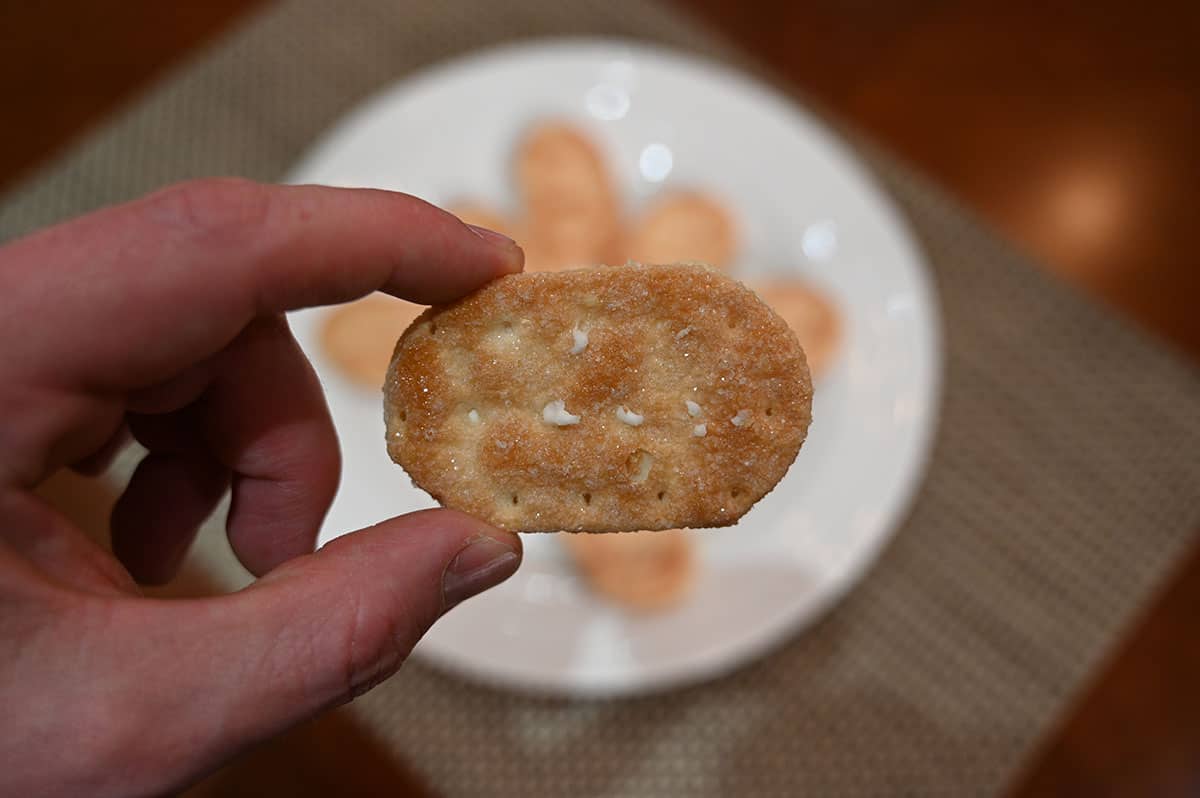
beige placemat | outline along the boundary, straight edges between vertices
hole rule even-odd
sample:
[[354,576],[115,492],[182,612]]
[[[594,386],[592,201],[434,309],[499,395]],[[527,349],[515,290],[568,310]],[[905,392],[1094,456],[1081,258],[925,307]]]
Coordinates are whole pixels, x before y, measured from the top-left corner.
[[[906,212],[934,266],[944,309],[947,363],[943,419],[927,481],[902,531],[860,587],[816,628],[773,656],[715,684],[642,700],[574,702],[530,699],[472,686],[414,664],[356,704],[359,715],[446,795],[989,795],[1000,790],[1200,527],[1200,375],[1164,349],[1043,275],[936,190],[890,158],[858,144]],[[0,204],[0,238],[186,177],[222,173],[277,179],[320,131],[368,93],[422,65],[482,46],[529,35],[604,34],[636,36],[735,60],[742,57],[668,7],[644,3],[454,0],[432,4],[415,2],[297,0],[272,7],[176,73]],[[245,579],[212,529],[197,552],[231,585]]]

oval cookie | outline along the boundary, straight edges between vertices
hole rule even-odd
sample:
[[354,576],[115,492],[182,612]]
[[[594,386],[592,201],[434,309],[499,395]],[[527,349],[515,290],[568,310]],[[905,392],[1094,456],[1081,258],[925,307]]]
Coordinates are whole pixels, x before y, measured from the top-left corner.
[[772,282],[753,286],[757,292],[789,325],[796,334],[806,354],[809,367],[814,379],[821,377],[829,367],[840,346],[842,334],[840,316],[832,301],[822,293],[798,280]]
[[362,386],[377,390],[383,385],[394,347],[394,341],[425,308],[422,306],[378,293],[335,308],[326,317],[322,330],[321,340],[325,352],[346,376]]
[[803,443],[811,417],[811,383],[803,352],[787,324],[747,288],[717,272],[699,267],[633,265],[506,276],[454,304],[426,310],[399,340],[384,388],[388,454],[438,501],[514,531],[626,531],[732,525],[782,478]]
[[703,194],[689,192],[668,195],[649,207],[630,232],[626,252],[628,258],[645,263],[701,262],[717,268],[726,269],[731,266],[736,252],[736,232],[730,215],[719,203]]
[[539,124],[524,137],[518,148],[515,165],[518,187],[526,208],[522,243],[536,256],[531,260],[538,269],[553,270],[608,262],[616,257],[616,247],[619,243],[620,203],[599,150],[584,133],[568,123],[551,121]]
[[604,535],[564,533],[561,538],[588,585],[597,593],[631,610],[644,612],[665,609],[680,602],[687,594],[694,580],[695,562],[692,540],[681,530],[654,531]]

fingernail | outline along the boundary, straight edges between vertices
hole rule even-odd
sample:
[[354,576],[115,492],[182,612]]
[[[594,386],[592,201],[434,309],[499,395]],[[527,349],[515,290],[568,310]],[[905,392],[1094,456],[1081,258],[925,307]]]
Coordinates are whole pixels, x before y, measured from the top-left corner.
[[444,572],[442,582],[444,609],[449,609],[462,601],[502,582],[515,572],[520,562],[520,555],[510,546],[498,540],[482,535],[471,539],[468,543],[454,558]]
[[516,242],[509,237],[493,230],[468,223],[467,227],[473,231],[477,236],[490,243],[512,246],[516,246]]
[[524,252],[516,242],[507,236],[493,230],[475,225],[467,224],[468,228],[480,238],[486,242],[503,250],[506,255],[506,269],[510,274],[522,271],[524,263]]

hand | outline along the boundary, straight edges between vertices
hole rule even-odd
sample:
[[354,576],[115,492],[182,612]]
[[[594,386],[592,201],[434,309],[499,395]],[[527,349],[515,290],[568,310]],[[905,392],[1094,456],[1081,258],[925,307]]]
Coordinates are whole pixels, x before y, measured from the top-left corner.
[[[365,691],[395,671],[424,631],[452,605],[507,578],[521,561],[519,538],[452,511],[428,511],[386,521],[312,551],[320,523],[335,492],[340,467],[336,438],[317,380],[281,315],[289,309],[348,301],[377,289],[423,303],[449,301],[505,273],[521,270],[522,253],[513,243],[405,195],[378,191],[266,186],[221,179],[186,184],[34,234],[0,250],[0,581],[0,795],[115,795],[160,793],[191,782],[246,746]],[[30,492],[41,480],[64,464],[94,469],[121,446],[129,432],[149,450],[112,513],[113,558]],[[172,578],[199,525],[231,487],[228,539],[241,562],[260,579],[239,593],[209,599],[164,601],[142,598],[134,581],[158,583]]]

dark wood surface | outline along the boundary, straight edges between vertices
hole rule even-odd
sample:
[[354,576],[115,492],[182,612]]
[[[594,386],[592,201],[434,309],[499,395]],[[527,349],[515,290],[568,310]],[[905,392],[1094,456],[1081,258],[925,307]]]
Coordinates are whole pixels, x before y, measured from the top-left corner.
[[[710,22],[810,95],[922,169],[1045,265],[1192,357],[1200,360],[1200,262],[1200,46],[1200,4],[1186,1],[1056,4],[927,0],[728,3],[724,0],[677,0],[678,4]],[[0,189],[27,173],[260,2],[256,0],[217,0],[195,3],[0,0],[0,95],[7,100],[0,139]],[[1200,555],[1198,548],[1120,645],[1014,786],[1011,795],[1200,795]],[[332,713],[254,751],[188,793],[193,797],[278,792],[299,796],[335,794],[347,778],[354,794],[424,794],[412,771],[343,713]],[[60,502],[80,504],[79,482],[55,485]]]

